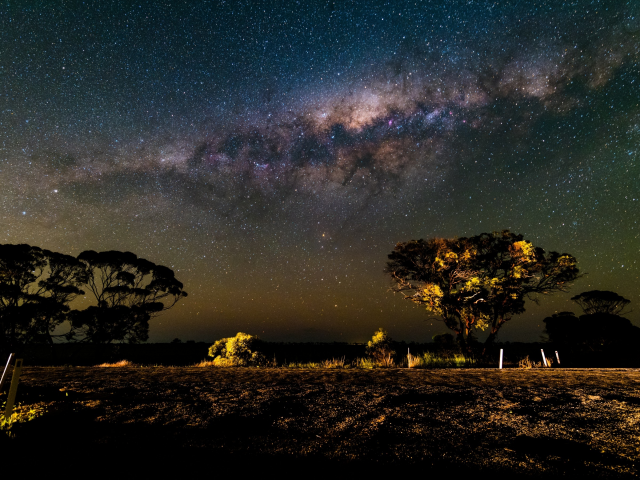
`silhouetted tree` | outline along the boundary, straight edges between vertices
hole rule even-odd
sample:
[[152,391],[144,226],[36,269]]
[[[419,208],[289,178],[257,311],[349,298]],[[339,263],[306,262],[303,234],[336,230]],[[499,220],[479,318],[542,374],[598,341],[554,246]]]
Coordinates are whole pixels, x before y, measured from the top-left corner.
[[640,338],[640,328],[636,327],[627,318],[607,313],[595,313],[577,317],[571,312],[563,312],[560,314],[556,314],[543,320],[546,326],[545,331],[551,341],[559,345],[592,351],[610,350],[617,347],[636,346]]
[[562,345],[570,344],[574,342],[577,343],[581,328],[579,322],[579,320],[573,312],[563,311],[564,312],[555,313],[551,316],[544,319],[545,327],[544,333],[548,336],[549,341]]
[[563,312],[544,319],[546,333],[551,341],[557,344],[583,348],[594,351],[610,349],[614,347],[635,344],[640,340],[640,328],[636,327],[627,319],[620,315],[630,301],[614,292],[594,290],[582,293],[571,298],[583,309],[585,314],[577,317],[571,312]]
[[624,309],[631,301],[611,291],[592,290],[582,293],[571,298],[574,301],[581,307],[586,315],[599,314],[624,315]]
[[16,349],[25,344],[45,340],[52,345],[53,341],[52,334],[56,327],[67,319],[70,311],[69,303],[84,292],[80,288],[87,279],[86,271],[83,264],[73,257],[24,244],[0,244],[0,350]]
[[437,345],[444,346],[451,346],[455,345],[455,338],[452,334],[448,333],[444,333],[440,334],[437,334],[433,336],[432,337],[433,342]]
[[108,251],[103,252],[85,251],[78,256],[78,260],[84,264],[88,274],[87,285],[97,304],[76,312],[71,317],[74,336],[86,341],[99,343],[120,342],[137,343],[148,339],[149,322],[151,318],[172,307],[182,298],[188,295],[183,289],[183,284],[176,279],[173,270],[138,257],[130,252]]
[[516,314],[524,312],[525,299],[539,302],[539,296],[567,290],[579,273],[575,259],[571,254],[552,252],[546,253],[542,248],[536,247],[520,236],[505,230],[501,232],[485,233],[467,238],[416,240],[398,244],[390,255],[386,270],[395,283],[393,290],[402,293],[407,299],[424,306],[443,320],[446,326],[457,334],[458,343],[468,350],[468,339],[474,329],[489,330],[489,335],[485,343],[485,348],[493,342],[500,328]]

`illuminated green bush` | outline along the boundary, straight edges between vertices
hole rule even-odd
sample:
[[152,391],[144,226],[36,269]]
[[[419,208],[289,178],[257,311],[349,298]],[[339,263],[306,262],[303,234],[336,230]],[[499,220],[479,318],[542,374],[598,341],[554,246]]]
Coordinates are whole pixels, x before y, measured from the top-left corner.
[[8,437],[13,437],[11,430],[14,425],[18,423],[22,423],[30,421],[46,413],[46,409],[43,404],[25,405],[16,405],[10,417],[6,418],[4,414],[6,403],[5,401],[0,407],[0,432],[4,432]]
[[262,341],[256,336],[252,336],[243,332],[239,332],[235,337],[224,338],[215,342],[209,349],[209,356],[213,358],[213,365],[222,367],[243,366],[255,366],[262,365],[266,363],[264,356],[256,350]]
[[392,341],[387,332],[383,328],[379,328],[374,334],[371,340],[367,344],[366,350],[367,354],[375,360],[378,365],[385,366],[392,366],[394,362],[393,356],[396,352],[392,350],[391,345]]

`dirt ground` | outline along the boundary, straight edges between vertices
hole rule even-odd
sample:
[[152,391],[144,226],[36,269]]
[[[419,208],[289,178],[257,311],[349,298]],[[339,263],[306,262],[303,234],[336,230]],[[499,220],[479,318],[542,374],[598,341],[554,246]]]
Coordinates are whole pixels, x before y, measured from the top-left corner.
[[61,367],[24,367],[17,398],[21,403],[47,405],[46,415],[15,427],[15,439],[2,441],[16,454],[39,451],[57,458],[71,455],[71,463],[86,459],[113,466],[113,462],[104,463],[104,458],[140,458],[140,467],[149,466],[149,457],[157,458],[161,466],[207,464],[213,468],[293,468],[362,469],[405,471],[419,467],[423,471],[461,472],[483,470],[495,475],[550,476],[637,477],[640,452],[640,370],[621,369],[539,370],[508,369],[422,370],[396,369],[363,370],[146,367],[135,368]]

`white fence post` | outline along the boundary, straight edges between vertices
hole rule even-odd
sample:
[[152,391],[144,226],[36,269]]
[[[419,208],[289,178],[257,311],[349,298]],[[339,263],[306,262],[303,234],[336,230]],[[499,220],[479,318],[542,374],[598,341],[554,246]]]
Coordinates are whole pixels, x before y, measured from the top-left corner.
[[548,364],[545,356],[544,351],[542,348],[541,351],[543,361],[543,365],[546,367],[548,367]]
[[10,365],[12,360],[15,355],[15,353],[11,353],[9,356],[8,360],[0,380],[0,391],[1,391],[5,381],[7,377],[7,373],[9,370]]
[[503,349],[500,349],[499,365],[499,369],[502,369],[503,367]]
[[558,351],[555,351],[556,356],[558,363],[558,365],[560,365],[560,361]]
[[5,418],[7,420],[11,417],[16,396],[23,360],[21,359],[17,359],[13,370],[12,379],[9,392],[8,397],[6,401]]

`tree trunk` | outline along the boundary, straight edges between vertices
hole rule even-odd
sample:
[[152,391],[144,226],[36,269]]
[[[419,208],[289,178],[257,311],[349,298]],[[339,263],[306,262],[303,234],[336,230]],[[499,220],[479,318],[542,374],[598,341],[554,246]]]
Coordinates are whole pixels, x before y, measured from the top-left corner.
[[461,330],[455,333],[457,333],[457,341],[460,348],[463,352],[467,352],[468,351],[468,347],[465,336],[464,337],[464,332],[461,328]]
[[483,357],[487,355],[487,351],[488,349],[493,343],[496,337],[498,332],[498,328],[492,328],[491,331],[484,344],[482,355]]
[[485,356],[489,347],[494,343],[495,339],[500,328],[506,321],[506,319],[498,319],[496,318],[493,323],[490,333],[485,342],[482,354],[482,356]]

